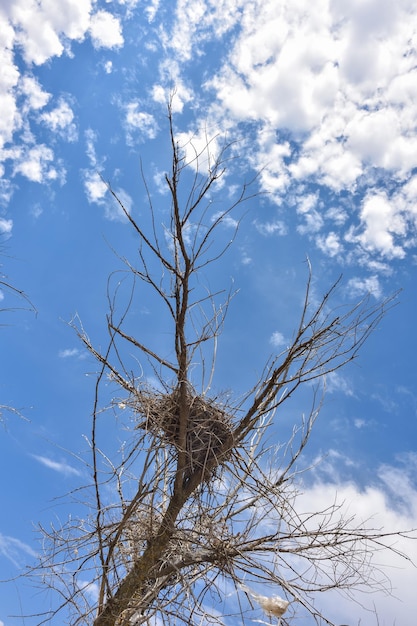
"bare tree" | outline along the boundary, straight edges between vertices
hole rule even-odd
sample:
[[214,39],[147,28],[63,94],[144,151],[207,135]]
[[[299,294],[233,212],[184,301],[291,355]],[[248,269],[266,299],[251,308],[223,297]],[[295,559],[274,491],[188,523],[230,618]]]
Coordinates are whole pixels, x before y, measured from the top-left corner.
[[[352,307],[332,309],[331,301],[338,284],[333,285],[317,305],[312,302],[310,272],[303,306],[291,345],[267,363],[261,376],[242,399],[211,393],[217,343],[233,292],[213,293],[203,285],[204,270],[220,259],[231,242],[216,238],[220,224],[252,197],[250,184],[244,184],[238,197],[219,212],[213,212],[213,196],[223,193],[220,183],[225,170],[229,145],[218,148],[219,138],[208,140],[201,151],[190,142],[181,147],[175,137],[171,106],[168,111],[172,168],[165,178],[170,200],[169,219],[159,224],[160,216],[145,182],[149,204],[149,229],[127,210],[115,192],[108,188],[135,232],[139,247],[136,265],[124,258],[130,287],[120,279],[109,283],[108,344],[104,350],[95,347],[79,321],[73,320],[80,338],[99,364],[90,441],[92,485],[72,495],[86,514],[49,529],[43,527],[44,553],[34,573],[63,598],[56,610],[70,609],[72,623],[98,626],[121,626],[147,624],[221,624],[226,616],[210,609],[228,593],[236,592],[229,604],[230,614],[244,615],[253,600],[269,614],[287,620],[303,606],[320,623],[332,623],[314,607],[314,594],[335,588],[348,591],[358,587],[378,588],[388,583],[383,574],[370,566],[374,552],[390,547],[393,536],[343,516],[338,505],[304,515],[296,511],[298,461],[308,441],[321,405],[320,385],[326,375],[352,361],[391,303],[391,299],[375,305],[367,297]],[[264,436],[281,406],[305,383],[312,383],[313,399],[308,417],[301,417],[285,447],[268,448]],[[173,341],[166,349],[141,336],[133,312],[137,284],[158,298]],[[104,420],[105,409],[115,412],[115,428],[124,441],[109,451],[101,446],[100,429],[111,428]],[[275,588],[279,595],[263,597],[245,584]],[[109,383],[116,389],[111,405],[104,408],[101,393],[108,393]],[[138,372],[132,371],[127,353],[136,359]],[[127,292],[127,300],[119,313],[118,298]],[[142,375],[145,361],[152,377]]]

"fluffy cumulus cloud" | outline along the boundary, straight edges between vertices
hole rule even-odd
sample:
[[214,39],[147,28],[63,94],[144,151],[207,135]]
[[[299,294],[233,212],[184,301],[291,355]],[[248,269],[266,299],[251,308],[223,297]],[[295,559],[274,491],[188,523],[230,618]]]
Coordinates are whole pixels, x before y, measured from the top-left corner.
[[108,190],[107,186],[100,176],[96,171],[92,170],[86,170],[84,173],[84,186],[88,201],[91,203],[95,203],[99,204],[104,201],[104,199],[107,194]]
[[404,235],[406,231],[406,218],[404,214],[399,213],[394,204],[389,201],[385,193],[382,192],[378,194],[373,194],[366,198],[361,207],[360,219],[363,226],[363,231],[359,237],[362,244],[370,249],[379,251],[384,255],[390,257],[402,257],[406,255],[403,248],[395,244],[395,235]]
[[107,11],[101,10],[91,17],[90,32],[93,44],[96,48],[116,48],[121,46],[124,42],[121,25],[119,19]]
[[[417,83],[415,33],[417,29],[417,8],[408,0],[370,0],[366,2],[338,0],[320,0],[313,6],[306,0],[255,0],[249,3],[244,0],[177,0],[170,12],[161,13],[159,0],[151,0],[144,9],[145,20],[156,28],[160,45],[167,53],[161,58],[150,95],[153,102],[165,104],[172,83],[176,85],[172,111],[180,113],[195,99],[195,88],[200,90],[197,110],[216,128],[225,128],[233,138],[241,139],[242,153],[259,172],[258,182],[279,207],[279,215],[265,223],[261,234],[286,233],[293,215],[297,217],[298,233],[309,238],[326,256],[348,262],[360,251],[363,264],[376,258],[385,261],[402,258],[415,244],[417,186],[413,176],[417,163]],[[17,172],[38,183],[63,176],[52,168],[54,144],[33,146],[35,120],[56,137],[73,142],[77,137],[76,109],[70,97],[50,94],[35,78],[36,67],[64,54],[73,54],[75,42],[90,41],[97,50],[118,50],[125,44],[123,13],[128,20],[139,13],[137,0],[104,3],[105,9],[90,0],[18,0],[0,6],[0,173],[13,177]],[[159,129],[154,117],[145,107],[144,101],[131,100],[119,107],[130,146],[156,136]],[[193,61],[210,58],[201,74],[203,85],[194,85],[190,70]],[[114,72],[114,61],[99,59],[105,73]],[[293,198],[315,198],[314,206],[307,209]],[[226,53],[219,54],[219,45],[227,41]],[[12,188],[5,181],[4,201]],[[151,42],[145,42],[143,52],[151,50]],[[333,213],[328,211],[329,202],[335,206]],[[344,207],[337,206],[343,194]],[[334,219],[337,210],[344,219]],[[216,54],[209,54],[212,43]],[[203,108],[204,92],[208,103]]]
[[25,98],[25,102],[23,108],[25,111],[30,110],[40,110],[47,104],[51,97],[51,94],[43,90],[37,79],[29,74],[25,74],[20,80],[19,84],[20,92]]
[[[305,192],[305,186],[311,184],[326,201],[342,192],[347,195],[346,207],[351,217],[350,224],[338,224],[329,235],[328,218],[323,212],[326,203],[316,205],[315,211],[301,212],[299,232],[310,237],[327,256],[335,257],[345,252],[346,247],[361,248],[363,257],[401,258],[414,242],[416,215],[413,203],[408,201],[409,186],[417,163],[416,62],[415,34],[417,30],[417,7],[407,0],[355,2],[321,0],[313,6],[306,0],[289,1],[259,0],[249,3],[237,0],[201,3],[191,0],[181,0],[177,5],[177,20],[165,38],[180,61],[202,53],[207,40],[221,37],[235,29],[229,54],[221,59],[204,84],[212,103],[208,116],[230,129],[233,119],[235,124],[251,122],[252,131],[247,146],[253,162],[261,170],[260,179],[262,185],[281,206],[288,197]],[[361,194],[371,187],[372,191],[360,201]]]
[[57,179],[57,173],[53,165],[53,150],[44,144],[40,144],[21,150],[16,151],[15,156],[15,173],[19,173],[31,181],[40,183],[48,179]]
[[[14,186],[9,182],[15,175],[19,174],[34,182],[42,183],[57,179],[63,181],[65,174],[63,169],[58,167],[52,144],[58,137],[71,142],[77,140],[77,127],[71,99],[67,97],[52,98],[52,94],[46,91],[35,76],[36,68],[55,57],[59,57],[64,53],[72,55],[71,46],[73,42],[80,42],[89,37],[96,48],[118,48],[124,43],[120,19],[103,9],[93,12],[94,4],[91,0],[63,0],[58,3],[53,0],[17,0],[0,5],[0,63],[2,69],[0,75],[0,173],[2,177],[2,199],[5,205],[10,199]],[[51,146],[43,142],[36,145],[37,127],[39,123],[51,131]]]
[[366,277],[354,277],[350,279],[347,284],[347,290],[350,296],[354,298],[366,295],[371,294],[377,299],[382,296],[382,288],[378,276],[374,274]]
[[31,0],[16,0],[6,8],[6,16],[12,26],[16,43],[20,45],[25,60],[29,63],[41,64],[53,56],[59,56],[63,53],[67,40],[83,40],[89,25],[92,4],[90,0],[66,0],[56,3],[52,0],[42,0],[38,2]]
[[58,134],[63,138],[69,141],[75,141],[77,138],[77,130],[74,121],[74,113],[69,103],[61,98],[58,106],[51,110],[42,114],[40,119],[52,130],[55,135]]
[[141,108],[140,102],[132,101],[122,107],[125,114],[125,125],[127,141],[130,145],[136,141],[142,141],[146,139],[154,139],[157,133],[158,126],[153,116]]

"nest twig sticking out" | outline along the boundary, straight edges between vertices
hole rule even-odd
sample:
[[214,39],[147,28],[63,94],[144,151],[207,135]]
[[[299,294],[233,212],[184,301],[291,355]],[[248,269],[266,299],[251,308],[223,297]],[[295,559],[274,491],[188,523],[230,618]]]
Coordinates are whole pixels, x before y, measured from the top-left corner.
[[[195,472],[208,467],[216,467],[227,458],[227,452],[232,446],[232,419],[225,409],[212,400],[189,391],[187,395],[187,409],[188,417],[186,433],[186,447],[187,463],[184,477],[185,481]],[[145,429],[153,435],[159,437],[165,442],[179,449],[179,435],[180,399],[178,389],[168,394],[142,388],[138,390],[134,397],[129,404],[141,418],[137,428]]]

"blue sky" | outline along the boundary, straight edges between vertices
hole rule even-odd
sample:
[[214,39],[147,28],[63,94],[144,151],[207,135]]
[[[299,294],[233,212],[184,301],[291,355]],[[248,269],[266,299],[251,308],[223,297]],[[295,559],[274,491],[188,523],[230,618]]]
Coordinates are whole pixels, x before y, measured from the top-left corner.
[[[58,497],[86,481],[85,467],[78,458],[86,454],[96,367],[67,323],[77,314],[96,345],[105,345],[106,277],[123,266],[116,254],[134,255],[137,243],[102,181],[104,176],[139,220],[147,220],[146,197],[140,174],[140,159],[157,210],[163,219],[167,199],[161,180],[170,163],[165,101],[175,85],[174,120],[181,142],[192,136],[197,146],[206,136],[235,141],[232,161],[221,191],[226,196],[259,171],[255,190],[263,192],[247,204],[236,241],[209,278],[211,284],[238,288],[220,344],[215,385],[239,395],[252,385],[269,355],[285,346],[298,320],[307,274],[306,256],[311,259],[316,298],[343,272],[338,298],[345,303],[370,292],[375,302],[402,288],[398,303],[364,347],[358,361],[329,379],[326,402],[307,451],[308,461],[326,455],[314,474],[300,506],[315,507],[334,499],[335,493],[364,519],[371,517],[389,531],[417,526],[417,390],[415,366],[417,343],[415,327],[417,256],[417,8],[407,0],[320,0],[312,5],[306,0],[205,0],[92,2],[88,0],[16,0],[0,2],[0,259],[5,280],[26,293],[37,310],[36,315],[7,288],[0,291],[1,312],[0,405],[15,407],[26,419],[3,410],[0,434],[2,485],[0,524],[0,580],[14,578],[37,553],[35,523],[49,524],[74,511]],[[379,626],[414,626],[416,569],[386,554],[382,561],[392,579],[396,597],[359,597],[360,601],[380,612]],[[0,585],[0,626],[37,624],[36,620],[9,617],[44,610],[50,600],[18,579]],[[143,335],[163,349],[170,341],[153,302],[139,299],[135,311]],[[332,597],[320,600],[340,623],[377,623],[361,606]],[[285,408],[273,432],[278,442],[308,406],[308,389]],[[416,545],[403,542],[398,547],[417,559]],[[225,223],[221,236],[230,236]]]

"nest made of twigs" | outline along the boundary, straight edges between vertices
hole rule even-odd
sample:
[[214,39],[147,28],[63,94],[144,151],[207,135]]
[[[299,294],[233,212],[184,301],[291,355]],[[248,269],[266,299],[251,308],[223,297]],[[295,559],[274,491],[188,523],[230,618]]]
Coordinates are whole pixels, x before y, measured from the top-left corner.
[[180,411],[186,418],[186,477],[199,470],[206,467],[214,468],[224,461],[231,446],[233,429],[231,415],[219,403],[204,396],[199,395],[190,390],[183,396],[177,388],[170,393],[162,393],[147,389],[139,389],[129,403],[140,418],[137,428],[143,429],[179,450],[180,446],[179,435]]

